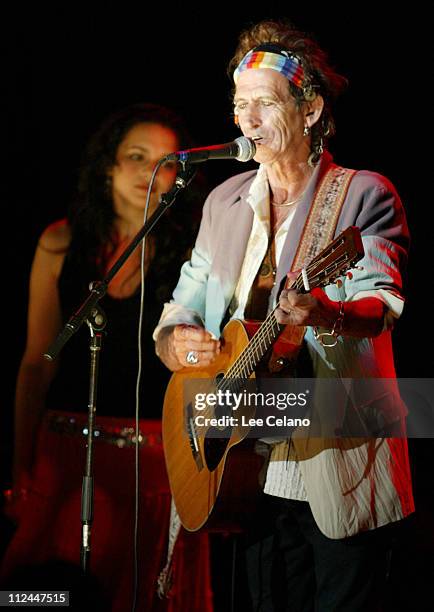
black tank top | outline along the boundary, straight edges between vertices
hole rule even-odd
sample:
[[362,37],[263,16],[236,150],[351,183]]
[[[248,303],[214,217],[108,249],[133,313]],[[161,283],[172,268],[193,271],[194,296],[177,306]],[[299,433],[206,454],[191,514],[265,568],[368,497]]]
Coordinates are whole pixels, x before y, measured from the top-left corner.
[[[108,319],[100,361],[97,402],[97,414],[107,416],[134,416],[138,354],[137,340],[140,296],[140,286],[131,297],[119,299],[107,295],[99,302]],[[144,314],[142,337],[142,379],[140,391],[140,418],[161,418],[164,393],[171,374],[155,355],[152,333],[160,317],[164,301],[169,300],[179,272],[179,266],[173,266],[174,279],[158,278],[158,259],[156,255],[150,266],[145,281]],[[85,323],[65,345],[59,357],[59,368],[48,395],[47,407],[51,409],[79,412],[87,411],[89,382],[90,342],[89,328]],[[67,256],[64,263],[58,283],[63,319],[65,323],[89,293],[88,288],[89,282],[96,280],[91,271],[76,264]]]

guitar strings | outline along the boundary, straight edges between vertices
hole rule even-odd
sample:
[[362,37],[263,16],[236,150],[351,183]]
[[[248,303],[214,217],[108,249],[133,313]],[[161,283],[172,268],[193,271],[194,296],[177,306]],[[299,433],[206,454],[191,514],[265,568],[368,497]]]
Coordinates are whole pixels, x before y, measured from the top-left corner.
[[[248,379],[263,356],[268,349],[272,341],[279,333],[280,327],[275,315],[278,306],[276,306],[267,317],[253,336],[250,342],[241,353],[236,361],[229,369],[226,374],[216,385],[216,389],[224,392],[228,389],[237,390],[244,386],[244,380]],[[291,287],[299,290],[303,289],[304,285],[303,280],[300,274]],[[320,278],[320,275],[310,275],[310,282],[313,283],[316,277]],[[212,416],[215,412],[212,410],[205,410],[205,414]],[[308,273],[318,262],[305,268]]]
[[[268,316],[254,335],[249,343],[242,352],[236,362],[228,371],[220,383],[221,388],[223,388],[225,379],[238,377],[247,378],[251,375],[255,367],[267,349],[261,351],[262,345],[266,337],[270,340],[270,333],[273,340],[276,336],[280,327],[274,314],[277,306]],[[256,352],[257,362],[251,359],[251,354]],[[245,371],[245,366],[249,366],[250,372]]]
[[[242,352],[234,365],[228,371],[225,377],[220,383],[221,387],[223,386],[225,379],[233,377],[238,374],[243,374],[244,366],[249,365],[251,371],[249,374],[245,373],[244,378],[248,378],[259,361],[268,349],[268,346],[260,353],[261,346],[266,336],[270,339],[269,331],[274,340],[279,330],[279,324],[275,316],[275,312],[278,307],[277,305],[268,316],[254,335],[249,344]],[[298,290],[303,288],[303,281],[300,274],[292,286]],[[256,363],[251,360],[249,353],[254,353],[257,352],[257,359]],[[307,272],[319,262],[315,262],[315,264],[310,264],[306,269]],[[312,281],[316,276],[312,276]]]
[[[217,383],[217,389],[222,390],[243,384],[243,380],[238,383],[232,379],[248,379],[263,356],[268,349],[272,340],[276,337],[280,330],[279,324],[275,316],[276,306],[261,325],[248,344],[239,356],[235,363],[229,369],[224,377]],[[340,264],[336,258],[333,263],[325,267],[319,272],[312,274],[312,270],[320,266],[335,249],[331,249],[327,253],[323,253],[321,257],[312,261],[305,269],[308,274],[310,283],[319,286],[321,278],[328,277],[339,268]],[[299,275],[292,285],[296,290],[300,290],[304,288],[303,275]]]
[[[270,313],[253,336],[249,343],[243,350],[235,362],[229,369],[226,374],[216,385],[217,390],[225,391],[227,389],[239,388],[245,385],[244,381],[250,377],[259,361],[264,355],[280,331],[280,326],[276,318],[275,313],[278,307],[278,304]],[[312,274],[313,269],[319,266],[346,241],[342,240],[336,245],[331,245],[329,249],[316,257],[311,263],[306,266],[305,270],[308,275],[310,284],[312,284],[316,287],[320,285],[321,279],[328,278],[342,266],[342,258],[347,265],[351,265],[351,259],[345,251],[339,259],[335,254],[335,260],[328,266],[323,265],[321,271]],[[303,276],[300,274],[290,287],[299,291],[304,288]],[[211,417],[215,412],[210,410]]]
[[[225,382],[229,378],[236,378],[239,374],[243,378],[248,378],[251,374],[259,361],[268,349],[267,346],[264,351],[262,345],[264,339],[270,341],[270,331],[273,339],[274,339],[279,330],[279,325],[275,317],[276,307],[266,319],[254,335],[249,344],[240,355],[236,362],[228,371],[217,387],[221,389],[225,389]],[[309,279],[312,284],[318,285],[322,276],[328,276],[339,267],[336,261],[331,267],[330,271],[326,267],[322,272],[311,275]],[[299,275],[293,285],[296,290],[301,290],[304,286],[302,276]],[[308,273],[326,258],[322,256],[321,260],[317,260],[308,265],[306,269]],[[256,363],[251,357],[252,352],[256,359]],[[250,372],[244,371],[247,365]]]

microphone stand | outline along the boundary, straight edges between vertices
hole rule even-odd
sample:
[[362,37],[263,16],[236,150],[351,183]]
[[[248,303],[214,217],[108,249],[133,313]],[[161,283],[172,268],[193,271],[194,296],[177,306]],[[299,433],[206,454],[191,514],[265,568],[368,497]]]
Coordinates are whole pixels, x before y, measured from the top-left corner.
[[82,571],[86,574],[89,570],[91,525],[93,520],[93,439],[94,418],[96,411],[97,383],[100,357],[102,346],[103,331],[107,323],[106,317],[98,302],[106,294],[109,283],[145,236],[149,234],[160,218],[174,202],[179,192],[187,187],[193,179],[196,172],[190,165],[182,163],[182,168],[178,173],[173,187],[168,193],[161,195],[158,207],[132,240],[101,281],[91,282],[90,287],[90,294],[68,321],[44,355],[47,360],[53,361],[71,337],[81,326],[85,320],[89,327],[91,336],[90,345],[90,370],[86,456],[85,474],[83,478],[81,508],[82,534],[80,559]]
[[90,368],[89,389],[88,418],[85,472],[82,483],[81,512],[82,534],[80,556],[83,573],[88,573],[90,551],[90,536],[93,519],[93,442],[94,420],[96,409],[97,386],[98,378],[100,354],[102,347],[103,331],[107,322],[107,318],[100,306],[96,306],[92,313],[92,317],[87,319],[86,321],[90,330]]

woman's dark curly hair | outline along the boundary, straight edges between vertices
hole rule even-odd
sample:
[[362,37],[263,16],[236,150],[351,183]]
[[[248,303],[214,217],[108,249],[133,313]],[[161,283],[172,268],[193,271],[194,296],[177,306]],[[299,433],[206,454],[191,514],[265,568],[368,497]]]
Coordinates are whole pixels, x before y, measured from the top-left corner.
[[246,54],[255,47],[267,43],[274,43],[293,53],[300,61],[305,74],[305,78],[302,88],[295,86],[292,82],[288,81],[291,93],[299,106],[318,92],[324,99],[324,108],[320,119],[312,128],[312,162],[314,163],[318,160],[321,146],[327,139],[335,133],[335,126],[332,114],[332,106],[336,99],[347,85],[347,80],[342,76],[336,73],[330,65],[326,54],[315,41],[302,32],[296,29],[288,20],[267,20],[258,23],[240,33],[237,49],[228,66],[228,74],[232,78],[233,72]]
[[[68,255],[76,260],[86,261],[96,265],[101,273],[106,260],[114,246],[113,224],[115,216],[111,190],[107,185],[107,171],[114,166],[119,145],[134,126],[143,123],[157,124],[166,127],[175,133],[180,147],[187,148],[192,146],[192,141],[181,118],[173,110],[154,104],[143,103],[132,105],[108,117],[91,138],[85,150],[79,169],[77,195],[69,211],[68,218],[72,234],[72,239]],[[158,223],[165,226],[165,236],[168,232],[176,232],[178,236],[182,217],[177,211],[178,201]],[[182,225],[186,230],[185,242],[193,239],[191,235],[197,225],[197,219],[186,220],[184,216]],[[185,195],[184,200],[193,197],[191,193]],[[189,214],[194,214],[194,207],[189,208]],[[186,214],[184,209],[181,214]],[[156,235],[163,233],[159,231]]]

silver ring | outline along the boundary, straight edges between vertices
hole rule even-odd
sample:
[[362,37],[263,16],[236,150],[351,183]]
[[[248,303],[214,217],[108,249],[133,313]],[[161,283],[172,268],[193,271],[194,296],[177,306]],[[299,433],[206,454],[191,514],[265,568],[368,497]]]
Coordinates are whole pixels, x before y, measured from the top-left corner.
[[198,353],[195,351],[189,351],[186,356],[186,362],[190,364],[197,364],[199,361]]

